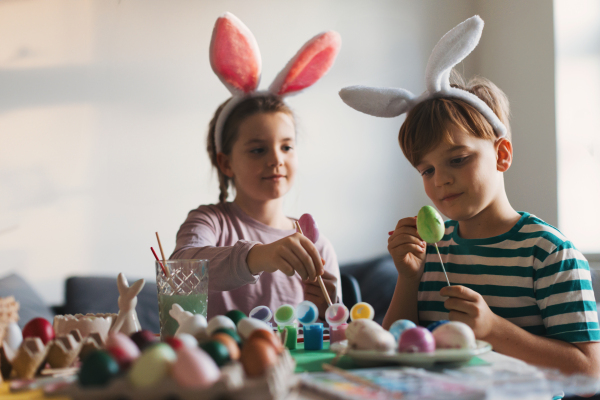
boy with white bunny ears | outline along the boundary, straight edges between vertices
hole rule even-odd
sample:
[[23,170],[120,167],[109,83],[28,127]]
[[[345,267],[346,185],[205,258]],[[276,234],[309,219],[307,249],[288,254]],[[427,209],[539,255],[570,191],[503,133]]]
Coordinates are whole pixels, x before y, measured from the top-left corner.
[[[316,277],[320,274],[332,300],[338,298],[340,275],[336,254],[330,242],[322,234],[315,244],[294,229],[294,220],[283,213],[283,197],[293,185],[297,168],[297,156],[295,150],[296,131],[294,115],[283,99],[313,85],[331,68],[342,42],[338,33],[330,31],[315,36],[305,44],[278,75],[266,91],[257,91],[261,75],[261,58],[256,40],[248,28],[232,13],[224,13],[215,23],[210,46],[210,60],[213,71],[233,95],[218,108],[209,126],[207,149],[213,166],[217,169],[221,192],[218,204],[203,205],[191,211],[177,234],[177,245],[171,259],[209,259],[208,319],[236,308],[247,314],[259,304],[274,309],[284,304],[296,305],[305,299],[317,304],[322,317],[327,306]],[[235,186],[235,200],[227,203],[229,185]]]
[[479,78],[466,85],[451,81],[452,68],[466,57],[478,44],[483,28],[483,21],[476,16],[465,21],[446,34],[438,43],[431,54],[426,71],[427,90],[418,97],[403,89],[354,86],[344,89],[339,93],[345,103],[362,112],[381,117],[394,117],[408,112],[399,134],[399,142],[404,154],[422,176],[426,193],[438,209],[447,217],[445,234],[438,246],[452,286],[447,286],[435,248],[421,240],[416,228],[416,217],[402,218],[389,238],[388,249],[399,272],[395,293],[384,320],[384,328],[399,319],[408,319],[423,325],[446,319],[464,322],[472,328],[477,338],[489,342],[496,351],[542,366],[560,369],[565,372],[600,376],[600,331],[588,263],[580,252],[555,228],[527,212],[517,212],[511,206],[505,191],[503,174],[511,165],[513,152],[508,121],[508,100],[492,82]]

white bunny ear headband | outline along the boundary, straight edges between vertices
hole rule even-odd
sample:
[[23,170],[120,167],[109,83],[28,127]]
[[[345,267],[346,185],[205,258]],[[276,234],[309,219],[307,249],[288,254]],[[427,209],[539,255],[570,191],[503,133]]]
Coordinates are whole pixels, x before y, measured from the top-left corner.
[[458,98],[475,107],[487,120],[492,126],[497,137],[500,138],[506,136],[507,131],[505,126],[487,104],[477,96],[467,91],[451,87],[449,81],[450,73],[453,67],[469,55],[478,44],[483,30],[484,22],[479,16],[473,16],[446,33],[435,46],[429,59],[426,69],[426,90],[419,96],[414,95],[408,90],[396,88],[380,88],[361,86],[351,86],[342,89],[339,94],[343,101],[352,108],[370,115],[389,118],[398,116],[411,110],[415,105],[429,99],[440,97]]
[[215,128],[215,140],[217,152],[222,152],[222,131],[229,114],[241,101],[250,97],[266,95],[270,94],[283,97],[295,94],[312,85],[328,72],[333,64],[341,45],[341,37],[337,32],[333,31],[324,32],[314,37],[305,44],[278,75],[266,91],[257,91],[261,73],[261,58],[257,43],[251,31],[236,17],[232,14],[227,12],[217,19],[213,32],[210,47],[210,60],[212,69],[231,93],[232,98],[222,110],[217,120]]

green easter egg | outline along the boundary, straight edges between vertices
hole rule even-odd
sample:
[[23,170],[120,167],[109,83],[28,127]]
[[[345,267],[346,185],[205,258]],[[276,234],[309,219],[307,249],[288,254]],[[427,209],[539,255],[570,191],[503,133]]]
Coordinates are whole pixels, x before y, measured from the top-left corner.
[[237,323],[243,318],[245,318],[247,317],[242,311],[235,309],[236,310],[231,310],[226,313],[225,316],[229,317],[234,323],[237,327]]
[[213,334],[220,333],[224,333],[230,336],[235,340],[239,347],[242,343],[242,340],[239,334],[234,330],[230,328],[219,328],[213,332]]
[[445,231],[445,227],[444,222],[439,213],[431,206],[424,206],[419,210],[417,218],[417,230],[422,239],[426,242],[432,244],[439,242],[443,238]]
[[104,386],[108,384],[111,379],[119,373],[119,368],[118,364],[112,356],[107,351],[100,350],[89,354],[84,360],[79,372],[79,382],[81,386]]
[[207,353],[214,360],[216,364],[220,367],[224,365],[230,361],[230,355],[228,350],[226,346],[220,342],[216,341],[207,341],[209,342],[201,343],[199,347]]

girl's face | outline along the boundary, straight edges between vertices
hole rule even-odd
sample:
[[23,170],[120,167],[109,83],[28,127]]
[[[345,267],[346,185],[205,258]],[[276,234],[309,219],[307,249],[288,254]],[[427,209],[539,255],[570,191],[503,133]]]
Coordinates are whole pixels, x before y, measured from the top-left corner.
[[510,142],[498,145],[501,141],[493,142],[489,140],[477,138],[461,130],[456,129],[452,134],[454,145],[442,142],[425,156],[417,168],[422,177],[426,193],[441,213],[453,220],[464,221],[472,218],[480,213],[496,200],[499,194],[503,193],[503,179],[502,172],[508,169],[512,155],[512,148],[510,148],[510,158],[507,165],[503,148],[510,147]]
[[221,169],[225,174],[233,179],[236,190],[236,196],[258,201],[266,201],[280,198],[288,192],[293,184],[297,167],[297,156],[295,150],[295,139],[296,133],[293,119],[287,114],[280,112],[260,113],[250,116],[243,120],[238,129],[238,137],[232,148],[231,154],[226,159]]

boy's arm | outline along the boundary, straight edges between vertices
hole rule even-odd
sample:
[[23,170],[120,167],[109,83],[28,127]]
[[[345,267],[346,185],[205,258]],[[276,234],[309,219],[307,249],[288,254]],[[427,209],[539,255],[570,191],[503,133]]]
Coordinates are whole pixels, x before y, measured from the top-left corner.
[[569,343],[532,334],[513,324],[507,320],[493,313],[481,295],[465,286],[452,286],[441,289],[440,294],[449,297],[443,305],[450,311],[449,316],[450,320],[464,322],[473,329],[477,338],[489,342],[497,352],[518,358],[526,362],[540,366],[558,369],[567,374],[580,373],[595,376],[600,376],[600,342]]
[[382,325],[388,331],[392,323],[400,319],[405,319],[413,321],[416,324],[418,324],[418,315],[417,302],[418,288],[420,280],[415,282],[406,279],[399,275],[397,281],[393,296],[389,307],[384,318]]

